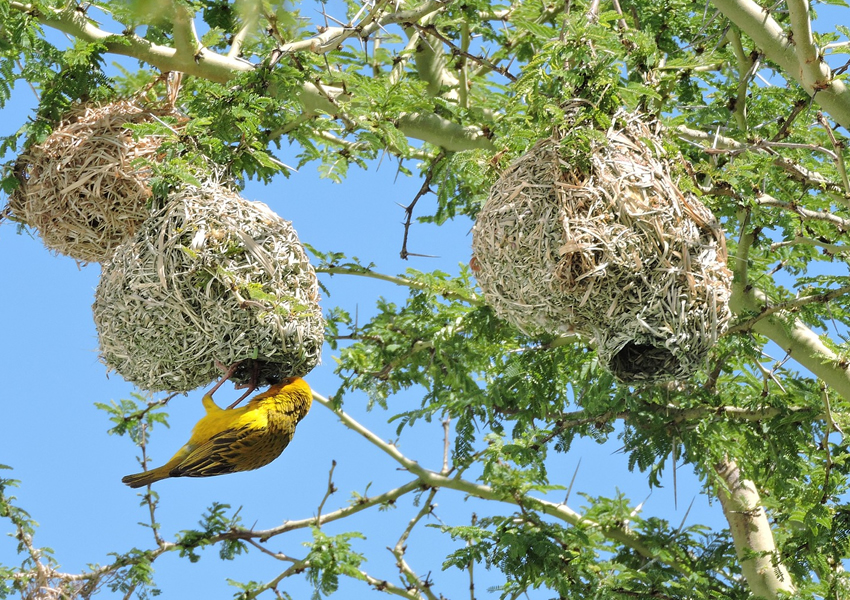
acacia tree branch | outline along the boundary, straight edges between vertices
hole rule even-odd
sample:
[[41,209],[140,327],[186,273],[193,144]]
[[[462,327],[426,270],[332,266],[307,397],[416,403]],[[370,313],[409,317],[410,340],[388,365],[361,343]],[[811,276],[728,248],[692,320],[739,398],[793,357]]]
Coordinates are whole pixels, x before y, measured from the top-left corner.
[[193,16],[185,5],[175,2],[174,7],[175,15],[174,13],[173,34],[176,54],[184,57],[190,55],[195,59],[201,51],[202,46],[196,32]]
[[770,249],[774,251],[779,248],[788,246],[803,245],[815,246],[821,248],[831,254],[841,254],[850,252],[850,246],[830,243],[797,235],[793,239],[771,244]]
[[423,600],[421,595],[392,584],[385,580],[381,580],[374,577],[362,570],[360,572],[367,584],[374,588],[375,590],[380,591],[412,600]]
[[[34,14],[41,24],[85,41],[102,43],[107,52],[137,59],[165,72],[180,72],[219,83],[226,83],[239,74],[254,70],[258,66],[237,56],[222,55],[206,48],[198,52],[199,45],[186,44],[187,50],[166,46],[153,43],[133,33],[117,34],[100,29],[72,6],[61,9],[46,8],[43,12],[28,4],[13,1],[9,3],[11,9]],[[462,126],[437,115],[428,114],[420,115],[402,115],[397,125],[404,135],[425,141],[452,151],[475,149],[493,149],[493,145],[480,128]],[[307,113],[323,112],[334,115],[340,112],[332,100],[343,91],[329,86],[321,86],[329,93],[323,93],[315,82],[306,82],[298,96]],[[380,20],[380,24],[417,19],[439,9],[444,4],[433,0],[415,10],[391,13]],[[347,36],[366,35],[379,27],[377,21],[362,29],[353,28]]]
[[[771,339],[793,358],[834,389],[846,399],[850,401],[850,372],[845,361],[823,343],[818,335],[802,322],[786,311],[780,311],[755,322],[752,326],[753,330]],[[733,281],[730,307],[736,314],[759,313],[768,303],[768,297],[759,290],[739,285],[737,281]]]
[[750,330],[760,320],[771,315],[792,310],[813,303],[827,303],[839,297],[850,293],[850,286],[844,286],[827,292],[800,297],[787,301],[764,307],[762,311],[756,316],[732,327],[727,330],[726,334]]
[[[730,137],[694,129],[684,126],[677,126],[676,131],[680,138],[693,143],[709,154],[713,154],[723,151],[728,154],[738,154],[748,151],[755,151],[764,152],[774,157],[774,163],[789,173],[795,180],[810,186],[826,191],[832,199],[844,206],[850,206],[850,202],[844,197],[845,191],[841,184],[827,179],[822,175],[778,154],[773,148],[785,147],[778,142],[763,140],[753,144],[740,142]],[[837,152],[828,152],[829,157],[837,161],[839,157]]]
[[[754,409],[734,406],[722,406],[716,407],[702,406],[685,409],[674,406],[656,406],[646,405],[644,408],[664,417],[670,426],[711,416],[720,417],[736,420],[754,422],[772,419],[779,416],[787,417],[795,414],[795,420],[823,420],[826,416],[812,408],[801,406],[783,407],[767,407]],[[618,412],[612,411],[600,414],[589,414],[585,409],[557,415],[547,415],[548,419],[554,420],[558,432],[594,423],[605,423],[615,420],[622,420],[631,417],[633,412],[627,411]]]
[[745,578],[754,596],[769,599],[777,599],[783,594],[794,594],[795,587],[786,568],[781,562],[766,513],[761,506],[760,497],[753,483],[741,477],[741,472],[734,461],[727,459],[715,465],[715,471],[720,479],[717,494],[729,525],[738,558]]
[[391,505],[399,498],[411,492],[423,489],[421,482],[418,478],[399,487],[376,496],[358,498],[354,504],[319,516],[285,522],[277,527],[261,530],[236,529],[218,536],[211,538],[212,544],[222,540],[241,539],[257,539],[262,543],[271,538],[293,530],[323,525],[327,523],[342,519],[372,507],[377,506]]
[[464,127],[436,114],[415,113],[417,114],[402,114],[398,120],[397,126],[405,135],[431,143],[441,147],[448,151],[458,151],[476,149],[492,150],[496,147],[482,129],[476,126],[468,126]]
[[788,76],[802,85],[806,92],[844,127],[850,127],[850,89],[841,81],[832,77],[825,65],[815,63],[805,64],[799,59],[794,46],[785,30],[771,17],[769,12],[752,0],[712,0],[713,5],[750,37],[769,59],[778,64]]
[[408,242],[414,209],[419,200],[428,193],[433,193],[430,187],[434,172],[437,166],[444,157],[445,153],[441,152],[432,160],[426,172],[422,186],[408,206],[403,206],[405,213],[402,248],[400,252],[400,257],[404,260],[408,259],[410,255],[419,256],[408,251]]
[[[753,323],[752,328],[756,332],[766,336],[780,346],[785,352],[834,389],[846,399],[850,400],[850,370],[845,362],[821,341],[820,337],[802,321],[786,311],[779,311]],[[766,294],[750,285],[748,281],[747,262],[750,248],[754,240],[754,234],[749,229],[749,211],[741,210],[738,217],[741,230],[737,254],[733,259],[732,266],[733,274],[732,293],[728,304],[735,315],[759,314],[770,304]],[[807,212],[826,217],[826,213]],[[796,208],[798,213],[806,209]],[[843,221],[839,217],[827,215]]]
[[[468,50],[458,46],[451,40],[439,32],[431,22],[423,25],[415,24],[414,27],[427,38],[433,36],[446,45],[451,49],[452,53],[473,61],[485,68],[494,71],[513,82],[518,78],[509,72],[507,68],[498,66],[483,56],[477,56],[468,52]],[[441,52],[439,56],[444,56]]]
[[252,31],[256,28],[262,9],[261,0],[254,0],[252,1],[243,3],[242,15],[244,20],[242,27],[235,33],[231,41],[231,47],[227,55],[230,58],[236,58],[240,56],[244,43]]
[[479,484],[456,477],[448,477],[438,472],[427,469],[402,454],[395,445],[386,442],[340,409],[334,407],[330,400],[313,391],[313,399],[333,412],[345,426],[366,438],[370,442],[401,465],[404,469],[417,476],[420,482],[430,487],[453,489],[484,500],[490,500],[534,508],[549,516],[574,526],[597,531],[607,538],[620,543],[647,559],[656,560],[686,574],[687,567],[672,558],[659,556],[657,550],[646,544],[626,525],[614,526],[603,526],[573,510],[565,504],[559,504],[526,495],[504,494],[487,485]]
[[423,518],[431,513],[434,507],[433,500],[438,490],[435,488],[430,491],[419,512],[411,519],[394,547],[390,550],[396,560],[396,564],[406,583],[408,589],[414,588],[418,590],[429,600],[438,600],[437,596],[430,590],[430,586],[427,580],[423,581],[413,570],[407,562],[404,557],[407,547],[406,543],[409,536],[413,529],[419,522]]
[[418,290],[429,291],[439,295],[448,300],[459,300],[474,305],[482,305],[483,301],[478,295],[471,291],[460,293],[436,288],[425,283],[401,276],[386,275],[358,265],[329,265],[325,266],[316,266],[315,271],[319,273],[351,275],[375,279]]
[[[817,116],[817,120],[824,128],[833,146],[833,160],[840,175],[844,186],[843,193],[845,198],[850,193],[850,179],[848,179],[848,175],[844,159],[844,143],[837,140],[831,127],[824,115],[819,112]],[[847,205],[846,198],[845,205]]]
[[340,46],[345,40],[356,36],[364,39],[379,31],[383,27],[394,24],[403,24],[416,22],[439,10],[446,4],[438,0],[431,0],[414,9],[385,13],[379,18],[374,18],[374,11],[362,22],[358,24],[349,24],[345,26],[323,28],[318,35],[308,39],[284,44],[279,49],[285,53],[307,50],[317,53],[326,53]]
[[432,13],[417,23],[411,22],[411,26],[406,28],[406,32],[411,40],[418,34],[414,54],[414,61],[419,78],[427,84],[427,94],[433,97],[439,96],[451,100],[458,100],[458,79],[448,70],[446,57],[442,50],[437,31],[431,23],[433,15]]
[[37,11],[30,5],[19,2],[10,2],[10,7],[23,12],[34,13],[42,25],[52,28],[87,42],[101,42],[109,53],[132,57],[143,61],[163,71],[177,71],[222,83],[227,82],[239,73],[249,71],[256,67],[250,62],[236,58],[229,58],[208,50],[203,52],[196,60],[194,51],[182,53],[171,47],[155,44],[132,33],[116,34],[101,29],[92,24],[82,12],[76,10],[72,4],[63,9],[45,9],[46,12]]
[[[850,399],[850,371],[835,353],[820,340],[819,336],[802,322],[784,311],[779,311],[753,323],[752,329],[770,338],[791,356],[837,391],[846,399]],[[753,232],[748,231],[748,217],[739,218],[742,234],[738,246],[738,253],[733,264],[734,276],[730,301],[730,307],[735,314],[758,313],[769,303],[765,294],[749,285],[747,275],[747,264],[748,252],[754,238]]]
[[789,12],[792,37],[796,55],[800,65],[801,76],[804,86],[819,89],[829,84],[832,77],[831,71],[825,62],[821,60],[820,54],[814,43],[811,24],[809,0],[787,0],[786,5]]
[[803,220],[824,221],[835,225],[841,233],[850,232],[850,219],[846,219],[829,212],[814,211],[789,202],[779,200],[765,193],[760,193],[756,198],[756,202],[761,206],[777,207],[795,213]]
[[737,29],[733,27],[728,31],[726,36],[730,41],[736,57],[738,65],[739,80],[737,88],[737,95],[733,111],[736,122],[739,128],[743,131],[747,131],[746,108],[747,92],[750,80],[758,63],[750,58],[744,50],[740,35]]

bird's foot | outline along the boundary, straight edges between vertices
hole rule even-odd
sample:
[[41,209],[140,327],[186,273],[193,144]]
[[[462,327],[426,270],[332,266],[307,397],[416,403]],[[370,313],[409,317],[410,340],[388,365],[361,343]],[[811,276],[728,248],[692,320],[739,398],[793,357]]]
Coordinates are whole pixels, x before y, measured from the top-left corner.
[[252,362],[250,367],[251,373],[248,382],[243,384],[235,385],[235,389],[240,389],[247,388],[247,390],[233,403],[227,408],[230,409],[234,408],[238,405],[253,392],[258,388],[260,369],[260,363],[252,359],[248,359]]
[[244,399],[257,389],[257,387],[246,384],[248,387],[246,391],[237,400],[227,407],[228,410],[234,408],[240,404]]
[[244,361],[239,361],[228,367],[223,364],[219,361],[215,359],[215,365],[225,373],[222,377],[207,394],[211,399],[216,391],[227,381],[233,376],[236,371]]

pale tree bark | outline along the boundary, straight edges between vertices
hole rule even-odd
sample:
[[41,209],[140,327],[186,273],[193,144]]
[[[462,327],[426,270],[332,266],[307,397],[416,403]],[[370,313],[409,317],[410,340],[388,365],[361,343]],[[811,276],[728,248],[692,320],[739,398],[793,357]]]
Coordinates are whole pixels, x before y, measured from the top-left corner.
[[753,594],[757,597],[773,600],[795,592],[795,587],[786,568],[781,562],[767,516],[761,505],[760,497],[753,483],[741,477],[741,472],[734,461],[727,459],[715,465],[715,471],[720,479],[718,495],[725,516],[728,522],[736,551],[745,578]]
[[791,28],[786,31],[770,16],[770,12],[752,0],[712,0],[713,5],[733,23],[751,38],[768,59],[779,65],[786,76],[800,83],[808,94],[838,122],[845,127],[850,127],[850,91],[843,82],[833,77],[829,68],[822,59],[818,50],[814,45],[808,10],[808,0],[788,0],[787,4],[791,18]]
[[764,314],[763,318],[753,319],[752,330],[768,337],[776,343],[792,357],[844,397],[850,400],[850,370],[845,362],[822,342],[818,334],[786,310],[767,312],[770,306],[769,300],[765,294],[751,285],[748,278],[747,262],[749,257],[749,250],[754,240],[752,232],[746,232],[749,220],[747,214],[742,213],[739,218],[743,232],[739,241],[737,255],[730,258],[734,276],[730,301],[730,307],[735,314],[743,316],[749,314]]
[[[241,73],[256,69],[256,65],[233,54],[219,54],[202,46],[197,36],[191,14],[186,9],[176,8],[174,23],[175,47],[155,44],[132,33],[120,34],[107,31],[96,26],[72,5],[65,9],[47,9],[43,12],[36,11],[32,5],[19,2],[9,2],[11,9],[35,14],[41,24],[85,41],[102,43],[110,53],[136,58],[164,72],[180,72],[221,83],[229,81]],[[474,149],[494,149],[493,144],[480,128],[461,125],[431,114],[403,115],[396,124],[405,136],[429,142],[451,151]],[[367,36],[388,24],[416,21],[439,9],[443,3],[432,0],[412,10],[389,12],[377,20],[368,15],[355,27],[333,27],[312,38],[283,46],[279,49],[284,53],[305,50],[322,53],[335,49],[346,39],[355,35]],[[297,97],[308,115],[320,111],[333,115],[338,114],[345,101],[340,88],[307,82]]]

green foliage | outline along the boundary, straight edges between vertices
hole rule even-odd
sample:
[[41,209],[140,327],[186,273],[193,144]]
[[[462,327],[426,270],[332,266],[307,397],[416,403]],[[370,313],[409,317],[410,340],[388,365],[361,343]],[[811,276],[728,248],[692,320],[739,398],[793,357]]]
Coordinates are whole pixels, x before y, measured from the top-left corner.
[[231,517],[226,514],[231,505],[215,502],[207,509],[199,523],[200,529],[181,531],[177,536],[180,557],[186,556],[193,563],[199,561],[201,557],[196,551],[210,545],[219,544],[219,557],[223,560],[232,560],[237,556],[247,551],[247,544],[242,540],[223,537],[219,539],[213,539],[236,530],[241,520],[238,514],[239,510],[235,511]]
[[[38,112],[0,143],[2,154],[42,141],[74,104],[134,96],[156,108],[168,104],[165,78],[155,66],[109,67],[111,53],[133,53],[133,43],[174,47],[187,31],[173,25],[187,11],[203,24],[201,44],[167,64],[179,72],[204,64],[208,76],[186,75],[176,101],[177,116],[131,127],[134,135],[163,139],[150,182],[156,201],[180,185],[211,176],[242,186],[252,178],[264,183],[308,164],[333,182],[342,182],[351,169],[389,160],[400,175],[422,174],[437,198],[433,214],[414,214],[419,221],[440,224],[460,216],[475,217],[500,173],[539,140],[556,133],[565,140],[559,156],[566,168],[587,169],[590,148],[621,108],[659,118],[668,126],[665,148],[677,165],[674,175],[683,191],[698,194],[724,226],[737,299],[758,291],[758,300],[736,310],[732,331],[721,339],[698,376],[664,386],[622,385],[602,369],[585,339],[525,335],[494,316],[465,265],[456,277],[439,271],[387,275],[367,260],[312,248],[319,274],[378,279],[410,289],[405,300],[377,299],[373,317],[363,322],[346,306],[326,306],[328,338],[342,383],[332,400],[337,409],[362,401],[395,424],[398,437],[435,418],[452,422],[447,470],[417,482],[414,493],[466,493],[495,503],[497,515],[439,529],[458,544],[443,561],[444,569],[499,571],[499,596],[514,599],[533,591],[570,599],[670,598],[743,600],[752,596],[728,531],[646,517],[625,497],[585,496],[580,518],[565,518],[545,502],[566,487],[564,474],[550,470],[554,454],[568,453],[580,438],[619,447],[626,467],[645,473],[649,487],[674,487],[679,469],[696,472],[710,496],[721,486],[715,465],[731,458],[757,490],[771,521],[776,563],[788,568],[799,598],[850,598],[848,576],[837,567],[850,557],[849,448],[843,432],[850,431],[850,400],[786,358],[811,365],[811,347],[770,348],[760,326],[768,322],[788,334],[805,329],[817,335],[821,365],[841,375],[850,363],[850,307],[846,266],[850,233],[846,131],[820,112],[807,93],[722,15],[690,0],[639,0],[620,9],[605,1],[589,16],[590,1],[346,3],[347,16],[324,22],[282,0],[255,3],[202,0],[155,3],[124,0],[54,9],[54,3],[36,2],[27,10],[0,2],[0,108],[23,82],[39,93]],[[196,563],[203,548],[216,546],[225,561],[244,553],[250,532],[227,504],[213,503],[195,529],[183,530],[172,544],[160,538],[156,493],[142,495],[155,548],[112,554],[113,563],[80,579],[87,592],[103,584],[125,596],[155,596],[153,562],[168,550]],[[353,548],[361,533],[330,535],[314,526],[306,557],[290,559],[284,576],[304,574],[316,598],[334,593],[346,577],[389,591],[365,576],[365,556]],[[56,565],[50,550],[32,546],[36,523],[7,493],[17,482],[0,478],[0,518],[10,523],[22,566],[0,566],[0,597],[26,594],[39,564]],[[154,426],[167,425],[166,402],[134,394],[131,399],[96,404],[110,419],[109,434],[124,435],[141,447]],[[125,29],[95,41],[48,36],[50,25],[108,27],[86,13],[101,7]],[[848,28],[840,26],[815,35],[826,58],[847,51]],[[232,582],[240,599],[269,592],[289,597],[274,584]],[[407,577],[396,595],[427,596],[431,581]],[[404,124],[415,114],[435,119],[414,138]],[[18,185],[9,162],[0,185],[7,194]],[[371,25],[395,11],[423,10],[420,14]],[[278,156],[290,145],[298,163],[287,167]],[[349,508],[373,507],[366,489]],[[402,390],[419,392],[419,403],[399,402]],[[248,297],[273,301],[263,290],[251,288]],[[347,39],[322,36],[337,26]],[[782,85],[761,84],[775,72]],[[769,13],[787,27],[784,11]]]
[[304,560],[307,579],[314,587],[314,593],[312,597],[317,600],[323,596],[327,596],[337,591],[339,586],[340,576],[350,577],[356,579],[365,579],[359,568],[366,558],[351,549],[351,540],[366,538],[362,534],[355,532],[344,533],[334,536],[327,535],[318,528],[312,527],[313,541],[304,543],[310,549]]
[[154,587],[153,572],[154,574],[153,563],[154,557],[151,552],[134,548],[124,554],[110,553],[114,558],[113,566],[115,570],[114,579],[108,583],[109,589],[113,592],[125,594],[134,594],[141,600],[145,600],[150,597],[160,596],[161,590]]
[[562,597],[582,599],[601,598],[659,597],[670,598],[718,598],[743,599],[748,597],[745,587],[729,580],[725,570],[734,556],[734,548],[729,537],[706,536],[701,526],[673,530],[667,522],[656,518],[644,520],[619,496],[615,499],[591,498],[594,515],[602,525],[610,521],[614,527],[627,522],[659,548],[674,548],[687,567],[677,571],[657,561],[649,561],[637,554],[626,550],[613,551],[598,532],[579,527],[567,528],[538,518],[535,513],[525,510],[511,515],[485,518],[471,526],[441,527],[452,539],[463,541],[465,545],[451,553],[443,564],[443,569],[455,568],[466,570],[472,564],[480,564],[488,568],[497,568],[506,575],[506,583],[497,590],[502,598],[514,597],[538,588],[552,589]]
[[[19,487],[20,482],[14,479],[0,478],[0,518],[9,520],[15,528],[17,532],[16,536],[18,540],[17,551],[19,554],[26,551],[26,543],[34,535],[37,524],[25,510],[12,503],[16,498],[7,493],[7,489]],[[11,470],[11,467],[4,465],[0,465],[0,469],[5,470]]]
[[102,55],[105,49],[102,44],[77,42],[63,52],[43,38],[36,18],[30,14],[11,9],[7,2],[0,6],[0,92],[0,109],[9,100],[13,86],[19,81],[24,81],[41,95],[37,116],[13,134],[0,138],[0,154],[20,148],[20,139],[25,137],[27,145],[40,142],[45,138],[73,103],[79,101],[102,100],[111,96],[112,81],[102,72]]
[[146,397],[134,392],[131,399],[122,399],[118,402],[112,401],[108,404],[102,403],[95,403],[96,407],[109,415],[109,420],[115,425],[107,431],[111,435],[128,435],[133,442],[138,445],[143,443],[145,435],[153,429],[156,424],[161,424],[168,427],[167,413],[162,409],[168,400],[153,401],[151,394]]

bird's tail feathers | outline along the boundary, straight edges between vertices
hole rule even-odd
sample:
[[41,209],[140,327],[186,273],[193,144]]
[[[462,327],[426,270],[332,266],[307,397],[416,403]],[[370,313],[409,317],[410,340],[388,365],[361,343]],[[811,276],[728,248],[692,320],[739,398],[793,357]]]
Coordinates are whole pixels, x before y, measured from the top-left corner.
[[122,482],[132,488],[139,488],[169,477],[169,470],[162,467],[134,474],[128,475],[122,478]]

